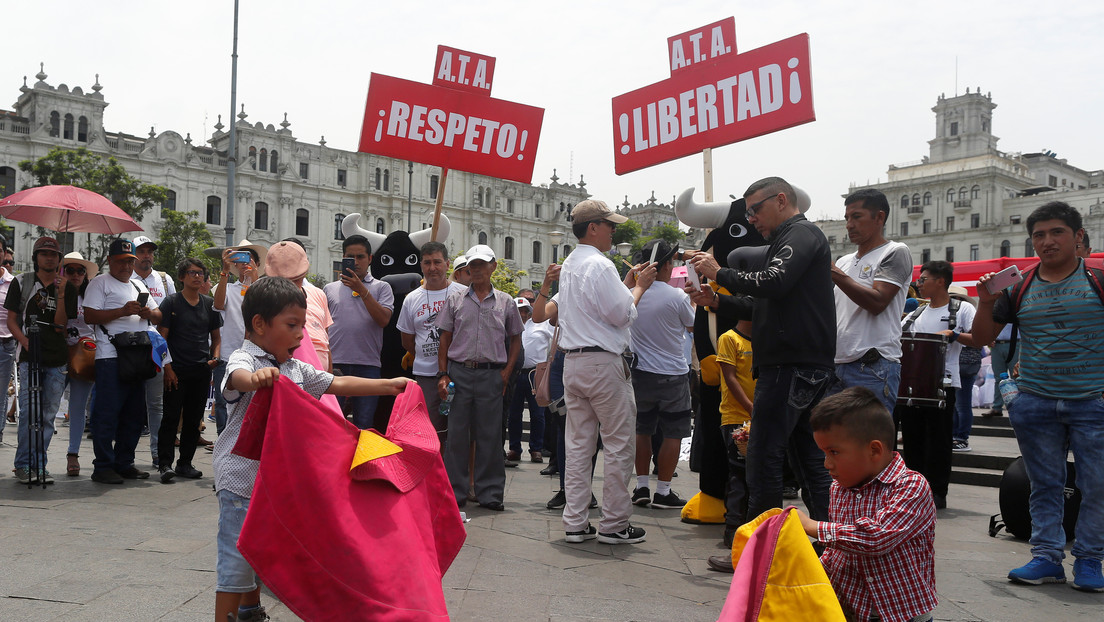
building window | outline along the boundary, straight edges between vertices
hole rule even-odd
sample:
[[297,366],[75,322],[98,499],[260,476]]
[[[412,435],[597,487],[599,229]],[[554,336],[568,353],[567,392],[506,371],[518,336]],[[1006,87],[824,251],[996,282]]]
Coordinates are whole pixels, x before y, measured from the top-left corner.
[[514,200],[512,199],[507,199],[507,213],[511,213],[510,214],[514,213]]
[[382,189],[382,173],[381,169],[377,167],[374,174],[374,185],[377,190]]
[[967,199],[967,191],[966,187],[961,187],[959,190],[958,196],[958,200],[961,201],[966,201]]
[[270,154],[270,171],[274,173],[278,173],[278,152],[274,149]]
[[255,171],[257,167],[257,152],[256,148],[251,146],[248,151],[249,158],[251,167]]
[[206,223],[209,224],[217,225],[221,224],[221,200],[219,196],[207,196],[206,205]]
[[922,204],[925,206],[931,205],[932,199],[932,192],[926,192],[923,196]]
[[972,244],[970,247],[970,254],[969,261],[979,261],[979,244]]
[[439,176],[435,175],[430,175],[429,199],[436,199],[438,194]]
[[[1048,178],[1048,185],[1053,188],[1056,188],[1058,184],[1058,180],[1056,176],[1050,175]],[[53,115],[57,115],[54,112],[51,118],[53,119]],[[56,136],[56,134],[51,134],[52,136]]]
[[923,222],[923,227],[922,231],[925,235],[931,233],[931,220],[926,218]]
[[950,216],[946,218],[946,231],[951,232],[949,231],[954,231],[955,221],[955,217]]
[[541,242],[537,241],[534,241],[532,247],[532,263],[541,263],[542,247]]
[[65,114],[64,120],[63,139],[70,140],[74,140],[74,118],[72,114]]
[[263,148],[260,151],[260,157],[259,170],[263,172],[268,172],[268,153],[267,149]]
[[383,170],[383,191],[389,191],[389,170]]
[[909,205],[909,199],[908,195],[903,195],[901,198],[901,208],[907,208]]
[[72,252],[74,249],[74,242],[75,234],[71,232],[63,232],[57,234],[56,238],[59,244],[62,254],[66,254]]
[[344,240],[345,237],[342,231],[342,223],[345,217],[345,214],[337,213],[334,218],[334,240]]
[[342,270],[342,261],[333,261],[332,267],[333,277],[335,281],[339,281]]
[[980,195],[980,186],[975,185],[971,188],[970,195],[970,199],[978,199]]
[[514,259],[514,239],[511,237],[506,237],[504,241],[504,259],[510,260]]
[[77,140],[81,142],[88,142],[88,122],[87,117],[81,116],[78,120]]
[[301,208],[296,210],[296,217],[295,234],[298,236],[309,236],[309,212],[305,209]]
[[828,243],[831,245],[835,245],[837,242],[837,237],[835,236],[828,236]]
[[949,245],[945,250],[945,257],[947,262],[954,262],[955,258],[954,247]]
[[1011,244],[1009,240],[1003,240],[1000,246],[1000,257],[1010,257]]
[[1031,257],[1035,256],[1035,254],[1031,238],[1027,238],[1025,241],[1024,257]]
[[912,197],[912,202],[910,203],[914,206],[920,206],[920,197],[919,193],[915,193]]
[[931,259],[931,249],[923,249],[921,253],[921,264],[928,263]]
[[478,235],[478,244],[481,244],[486,245],[488,240],[486,232],[481,231]]
[[541,218],[541,204],[535,204],[534,209],[534,216],[537,220]]
[[971,225],[970,225],[972,229],[976,229],[980,227],[980,214],[976,213],[971,214]]
[[1021,215],[1011,215],[1009,218],[1010,224],[1015,225],[1017,225],[1021,223]]
[[176,207],[177,195],[175,191],[169,190],[167,192],[166,198],[162,204],[162,216],[163,218],[166,211],[175,211]]
[[903,237],[907,237],[908,235],[908,224],[907,222],[904,222],[900,223],[900,236]]
[[256,202],[254,210],[254,228],[260,230],[266,230],[270,227],[268,225],[269,215],[268,204],[264,202]]
[[343,169],[337,169],[337,185],[342,188],[345,188],[347,184],[347,170]]
[[305,180],[309,178],[309,163],[302,162],[299,166],[299,173],[301,178]]
[[[50,113],[50,122],[49,137],[60,137],[60,116],[58,112],[54,111]],[[1055,180],[1056,184],[1056,178],[1051,177]]]
[[954,136],[958,135],[958,128],[959,126],[957,121],[953,122],[951,122],[950,129],[950,136]]
[[14,168],[8,167],[0,167],[0,198],[6,197],[12,194],[16,191],[16,173]]
[[385,222],[383,218],[377,218],[376,223],[376,233],[381,234],[385,234]]

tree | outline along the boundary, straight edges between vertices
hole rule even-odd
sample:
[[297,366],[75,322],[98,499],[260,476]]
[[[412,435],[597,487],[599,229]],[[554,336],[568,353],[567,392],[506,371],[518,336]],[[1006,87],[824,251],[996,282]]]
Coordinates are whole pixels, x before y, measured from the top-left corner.
[[613,245],[627,242],[635,246],[637,241],[641,234],[642,228],[638,222],[631,220],[618,224],[613,236]]
[[173,210],[166,210],[163,215],[163,223],[157,243],[158,247],[155,256],[155,269],[165,272],[172,277],[176,277],[178,267],[185,258],[191,257],[199,259],[206,265],[209,273],[217,275],[221,269],[221,260],[207,255],[202,251],[215,245],[206,225],[200,220],[198,211],[180,212]]
[[[32,175],[36,182],[28,187],[48,185],[72,185],[96,192],[108,198],[117,206],[138,222],[151,207],[162,204],[167,198],[168,190],[161,186],[145,183],[132,176],[112,157],[104,159],[82,147],[75,150],[54,147],[46,156],[35,160],[26,160],[19,163],[19,169]],[[104,262],[113,235],[89,235],[87,254],[88,258],[100,265]]]
[[679,227],[677,222],[668,222],[656,226],[652,230],[649,236],[641,241],[641,246],[654,239],[662,239],[674,246],[678,244],[686,235]]
[[498,261],[495,271],[491,274],[491,282],[494,288],[509,294],[512,297],[516,297],[519,290],[518,281],[529,274],[526,271],[513,269],[506,261]]

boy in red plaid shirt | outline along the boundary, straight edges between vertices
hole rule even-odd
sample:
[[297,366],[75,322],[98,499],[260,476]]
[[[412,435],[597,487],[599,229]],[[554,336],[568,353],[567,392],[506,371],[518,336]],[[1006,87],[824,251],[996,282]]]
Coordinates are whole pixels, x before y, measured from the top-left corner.
[[892,417],[872,391],[862,387],[852,387],[824,400],[813,410],[810,421],[816,443],[825,453],[825,466],[833,478],[830,495],[829,521],[815,521],[798,511],[805,532],[826,546],[821,559],[850,621],[918,622],[930,620],[937,602],[934,569],[934,543],[936,510],[931,491],[924,477],[908,468],[893,447],[896,433]]

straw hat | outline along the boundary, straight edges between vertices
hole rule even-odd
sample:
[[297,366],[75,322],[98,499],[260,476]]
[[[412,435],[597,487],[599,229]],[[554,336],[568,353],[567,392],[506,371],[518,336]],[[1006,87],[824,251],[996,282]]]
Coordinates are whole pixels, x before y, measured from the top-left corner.
[[950,297],[955,298],[968,303],[976,307],[978,303],[976,298],[969,296],[968,292],[964,287],[957,285],[951,285],[948,289],[948,293]]
[[[204,254],[220,260],[225,249],[236,250],[251,250],[255,252],[257,256],[258,277],[264,274],[265,268],[265,262],[268,251],[268,247],[252,243],[244,237],[237,246],[217,247],[208,248],[204,250]],[[230,263],[230,272],[240,278],[239,271],[236,264]]]
[[75,251],[64,255],[62,262],[62,270],[66,265],[73,264],[78,264],[82,266],[86,269],[86,277],[90,279],[96,275],[99,269],[97,265],[91,261],[85,260],[80,252]]

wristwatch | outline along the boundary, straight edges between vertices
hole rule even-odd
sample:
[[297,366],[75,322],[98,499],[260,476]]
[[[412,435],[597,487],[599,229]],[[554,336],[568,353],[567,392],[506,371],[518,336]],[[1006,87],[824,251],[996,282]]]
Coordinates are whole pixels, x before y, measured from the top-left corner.
[[447,371],[438,371],[436,375],[436,379],[440,379],[445,376],[449,376]]

